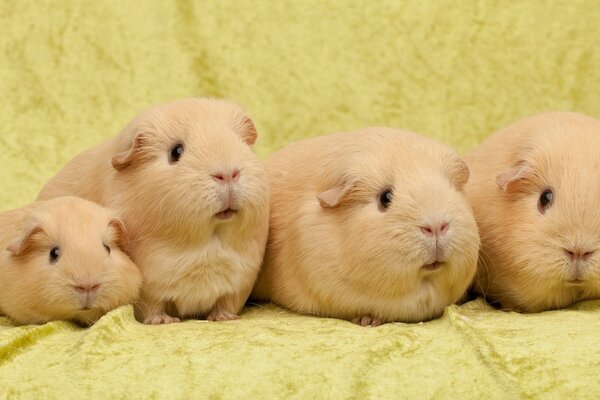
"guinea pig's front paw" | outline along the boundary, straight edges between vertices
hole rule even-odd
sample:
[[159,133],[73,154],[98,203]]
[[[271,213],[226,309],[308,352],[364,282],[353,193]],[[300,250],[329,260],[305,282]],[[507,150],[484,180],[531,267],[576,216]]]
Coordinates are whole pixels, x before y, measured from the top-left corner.
[[370,326],[375,327],[383,324],[382,320],[376,317],[374,317],[370,315],[366,315],[364,316],[358,317],[353,319],[352,322],[355,324],[365,327]]
[[213,310],[208,314],[207,319],[209,321],[226,321],[239,319],[239,316],[233,313],[221,310]]
[[151,315],[144,319],[144,324],[155,325],[168,324],[180,322],[180,318],[172,317],[166,314],[154,314],[156,315]]

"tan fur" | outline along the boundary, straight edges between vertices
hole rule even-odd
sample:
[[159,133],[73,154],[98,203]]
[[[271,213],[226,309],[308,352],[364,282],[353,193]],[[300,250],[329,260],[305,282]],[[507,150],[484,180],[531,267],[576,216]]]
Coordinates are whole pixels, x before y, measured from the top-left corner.
[[[184,317],[206,317],[212,320],[235,319],[251,291],[263,257],[268,229],[268,185],[262,166],[249,146],[257,139],[254,125],[238,106],[225,101],[202,99],[189,99],[148,109],[140,114],[113,139],[77,156],[44,187],[38,198],[45,199],[70,193],[93,200],[120,211],[132,236],[131,256],[141,268],[144,278],[138,317],[148,323],[170,323]],[[214,216],[222,209],[227,193],[235,199],[239,211],[229,220],[219,220]],[[216,182],[212,174],[239,168],[239,181],[227,187]],[[170,151],[176,143],[183,143],[185,150],[179,162],[173,165],[169,161]]]
[[[271,185],[270,233],[264,264],[253,294],[255,299],[268,299],[295,311],[352,320],[363,325],[377,325],[383,322],[396,321],[412,322],[426,320],[439,316],[446,306],[459,300],[472,280],[475,271],[479,242],[476,225],[469,206],[461,189],[468,178],[468,168],[451,149],[435,141],[410,133],[388,128],[369,128],[349,133],[341,133],[300,141],[273,154],[265,162]],[[447,262],[438,271],[426,271],[423,266],[431,262],[431,243],[420,230],[420,226],[440,217],[449,219],[449,232],[441,244]],[[386,187],[394,187],[393,202],[383,213],[379,208],[379,196]]]
[[[466,189],[480,229],[482,244],[475,289],[504,308],[527,312],[533,312],[564,307],[580,300],[600,297],[600,212],[598,208],[600,171],[600,120],[580,114],[564,112],[551,112],[524,119],[499,131],[470,153],[466,158],[472,174]],[[574,247],[593,252],[587,261],[579,263],[570,263],[564,248]],[[542,214],[538,208],[540,194],[549,186],[554,190],[554,203]],[[576,275],[586,282],[577,285],[569,283]]]
[[[42,202],[38,202],[17,210],[0,213],[0,310],[20,324],[35,324],[55,320],[75,320],[85,324],[91,324],[107,312],[119,306],[130,303],[137,298],[141,282],[141,273],[126,253],[127,233],[115,213],[86,200],[72,197],[64,197]],[[99,285],[93,297],[89,298],[76,290],[76,286],[91,283]],[[60,247],[61,257],[54,265],[50,263],[50,250],[55,247]],[[104,245],[111,247],[109,255]]]

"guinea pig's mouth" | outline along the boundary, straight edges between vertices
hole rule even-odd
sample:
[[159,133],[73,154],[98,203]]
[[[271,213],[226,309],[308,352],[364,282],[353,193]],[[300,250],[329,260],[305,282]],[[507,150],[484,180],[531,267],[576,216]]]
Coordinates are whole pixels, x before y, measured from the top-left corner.
[[233,217],[237,211],[238,210],[230,209],[232,208],[228,208],[215,214],[216,218],[220,220],[227,220]]
[[439,261],[435,261],[435,262],[421,266],[423,267],[421,268],[427,271],[435,271],[441,268],[444,264],[444,262]]
[[86,312],[95,312],[102,309],[100,307],[91,305],[84,305],[79,308],[79,311]]
[[581,285],[585,283],[585,280],[579,279],[572,279],[567,281],[567,283],[570,285]]

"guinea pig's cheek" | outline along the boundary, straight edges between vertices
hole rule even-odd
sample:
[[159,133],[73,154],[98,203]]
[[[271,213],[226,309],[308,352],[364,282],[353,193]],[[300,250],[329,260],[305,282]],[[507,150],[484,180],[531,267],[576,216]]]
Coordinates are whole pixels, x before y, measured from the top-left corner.
[[47,307],[55,313],[60,314],[66,317],[80,309],[80,303],[76,295],[70,292],[71,288],[65,287],[60,291],[56,291],[50,296],[46,299]]
[[255,205],[260,204],[262,198],[264,193],[266,193],[266,189],[257,182],[253,182],[250,178],[243,181],[241,180],[235,188],[235,194],[238,206],[240,209],[246,207]]

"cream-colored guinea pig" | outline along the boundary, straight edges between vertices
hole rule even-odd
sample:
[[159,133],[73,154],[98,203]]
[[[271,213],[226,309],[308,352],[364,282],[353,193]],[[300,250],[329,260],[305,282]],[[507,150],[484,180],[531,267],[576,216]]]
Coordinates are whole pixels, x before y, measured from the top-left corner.
[[46,184],[39,196],[43,199],[70,194],[81,196],[119,211],[132,237],[130,247],[132,257],[142,270],[143,278],[140,300],[136,305],[136,317],[145,323],[154,324],[177,322],[181,318],[206,318],[210,320],[234,320],[250,294],[262,261],[268,230],[268,183],[262,165],[250,148],[258,136],[252,121],[237,105],[226,101],[196,98],[184,100],[151,108],[141,113],[113,139],[79,155]]
[[471,171],[471,179],[465,189],[472,205],[480,230],[482,245],[475,289],[489,300],[503,308],[526,312],[533,312],[564,307],[581,300],[600,297],[600,209],[597,204],[600,194],[600,120],[580,114],[565,112],[551,112],[524,119],[499,131],[465,157]]
[[73,320],[89,325],[114,308],[130,303],[138,297],[142,274],[126,253],[128,237],[124,226],[114,213],[91,202],[76,197],[63,197],[47,201],[35,203],[20,209],[0,213],[0,310],[19,324],[36,324],[56,320]]
[[271,155],[265,162],[271,185],[270,234],[264,263],[253,294],[255,300],[270,300],[297,312],[347,319],[364,326],[394,321],[413,322],[427,320],[439,316],[447,306],[459,300],[471,282],[475,272],[479,242],[476,224],[462,189],[469,176],[468,166],[450,148],[434,140],[391,128],[368,128],[353,132],[333,134],[297,142]]

